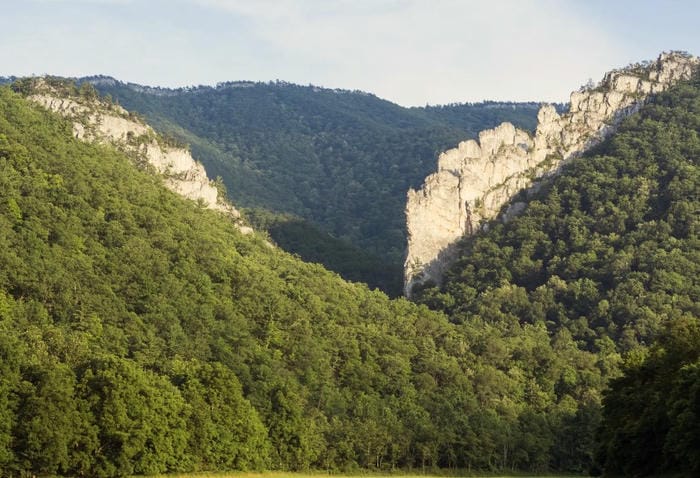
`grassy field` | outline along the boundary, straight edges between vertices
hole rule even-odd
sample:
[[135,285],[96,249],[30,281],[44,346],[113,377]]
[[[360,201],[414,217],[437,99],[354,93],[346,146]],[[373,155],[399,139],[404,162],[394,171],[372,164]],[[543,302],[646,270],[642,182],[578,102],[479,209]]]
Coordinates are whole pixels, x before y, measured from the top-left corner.
[[218,473],[194,473],[178,474],[156,475],[156,478],[321,478],[325,476],[329,477],[346,478],[438,478],[477,477],[500,478],[571,478],[578,475],[544,475],[522,474],[515,475],[481,474],[468,474],[465,469],[461,474],[458,470],[451,474],[446,470],[446,474],[423,474],[418,471],[414,473],[408,474],[400,472],[393,474],[376,474],[372,473],[356,474],[331,474],[323,472],[292,473],[288,472],[268,472],[260,473],[240,472]]

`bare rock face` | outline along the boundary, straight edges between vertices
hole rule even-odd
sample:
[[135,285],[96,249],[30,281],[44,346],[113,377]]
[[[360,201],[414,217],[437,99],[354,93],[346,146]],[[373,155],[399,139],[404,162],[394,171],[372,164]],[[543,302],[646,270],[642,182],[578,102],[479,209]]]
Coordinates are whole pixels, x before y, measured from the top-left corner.
[[[189,199],[199,202],[208,208],[220,211],[239,222],[240,214],[225,198],[221,197],[214,183],[210,181],[202,164],[195,161],[187,149],[166,142],[148,125],[121,107],[95,97],[86,98],[78,95],[64,95],[43,80],[39,79],[34,82],[29,99],[71,120],[75,137],[84,140],[112,144],[143,165],[149,165],[162,175],[166,186],[173,191]],[[239,229],[245,233],[253,232],[249,227],[239,224]]]
[[[683,53],[663,53],[655,62],[634,65],[607,73],[596,87],[582,89],[571,94],[569,112],[560,116],[552,105],[543,105],[538,114],[538,124],[534,136],[507,123],[480,133],[478,141],[471,140],[460,143],[457,148],[443,152],[438,158],[437,171],[427,177],[420,191],[409,190],[406,209],[408,240],[408,248],[404,271],[405,296],[410,296],[414,285],[431,281],[439,284],[445,270],[454,260],[456,243],[462,237],[478,231],[489,220],[496,218],[505,204],[522,189],[532,188],[538,179],[557,172],[563,162],[584,152],[610,135],[621,120],[639,109],[651,95],[663,91],[680,80],[689,79],[700,63],[700,59]],[[523,210],[525,203],[513,203],[500,217],[506,221]]]

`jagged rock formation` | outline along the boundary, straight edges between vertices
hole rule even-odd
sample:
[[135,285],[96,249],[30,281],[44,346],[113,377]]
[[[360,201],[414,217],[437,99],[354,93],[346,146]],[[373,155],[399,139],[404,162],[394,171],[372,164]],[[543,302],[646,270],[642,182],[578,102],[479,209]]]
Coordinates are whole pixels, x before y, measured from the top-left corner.
[[[65,89],[50,84],[44,79],[33,80],[28,99],[64,116],[72,122],[75,137],[87,141],[93,141],[112,144],[142,164],[151,166],[164,177],[165,185],[173,191],[187,198],[201,203],[208,208],[221,211],[240,223],[240,213],[225,198],[220,196],[218,188],[207,176],[203,165],[193,159],[189,151],[181,146],[170,143],[161,137],[147,124],[120,106],[101,99],[93,94],[66,94]],[[253,232],[249,227],[239,224],[241,231],[246,233]]]
[[[520,190],[535,187],[538,178],[555,173],[565,161],[582,153],[612,133],[620,120],[636,111],[652,95],[666,89],[678,81],[690,78],[700,59],[684,53],[663,53],[655,62],[634,65],[607,73],[597,86],[584,88],[571,94],[569,112],[560,116],[551,104],[542,106],[538,115],[538,124],[534,136],[507,123],[480,133],[478,142],[473,140],[466,141],[440,155],[436,172],[427,177],[421,190],[409,190],[406,209],[408,240],[408,249],[404,272],[405,295],[409,297],[414,285],[431,281],[439,283],[446,267],[453,261],[456,243],[461,237],[474,233],[488,221],[497,217],[502,208]],[[525,203],[513,203],[501,216],[504,221],[523,210]]]

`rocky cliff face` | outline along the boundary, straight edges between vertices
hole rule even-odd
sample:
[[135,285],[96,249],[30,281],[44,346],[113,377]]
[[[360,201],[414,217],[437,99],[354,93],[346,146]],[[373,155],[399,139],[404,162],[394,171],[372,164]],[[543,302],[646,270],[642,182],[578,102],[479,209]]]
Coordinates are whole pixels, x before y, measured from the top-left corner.
[[143,165],[149,165],[162,175],[166,186],[173,191],[187,198],[201,203],[208,208],[221,211],[239,223],[239,229],[246,233],[253,231],[248,227],[240,224],[240,213],[220,195],[216,186],[207,176],[204,167],[193,159],[189,151],[182,147],[167,142],[145,123],[119,106],[89,95],[67,94],[59,88],[52,86],[43,79],[38,79],[33,82],[29,99],[67,118],[72,122],[75,136],[83,140],[112,144]]
[[621,119],[636,111],[652,95],[666,89],[678,81],[689,78],[700,63],[700,58],[675,52],[662,54],[655,62],[640,64],[609,72],[597,86],[571,93],[569,112],[560,116],[551,105],[542,106],[538,115],[538,124],[534,136],[507,123],[480,133],[478,141],[471,140],[460,143],[457,148],[442,153],[438,159],[437,171],[426,178],[422,188],[417,191],[409,190],[406,210],[408,237],[408,248],[405,266],[405,295],[410,296],[413,286],[430,281],[439,283],[445,270],[454,259],[456,242],[463,236],[472,234],[500,214],[506,220],[524,209],[525,203],[513,203],[502,213],[502,209],[519,190],[532,188],[538,179],[556,172],[565,161],[582,153],[612,133]]

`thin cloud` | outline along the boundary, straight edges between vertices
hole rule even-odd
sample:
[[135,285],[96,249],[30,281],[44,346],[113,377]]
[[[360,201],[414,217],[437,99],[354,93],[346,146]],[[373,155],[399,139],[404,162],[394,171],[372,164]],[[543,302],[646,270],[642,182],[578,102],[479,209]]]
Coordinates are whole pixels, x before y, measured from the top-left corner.
[[560,0],[195,0],[35,0],[17,3],[0,18],[0,28],[5,34],[0,49],[5,74],[49,73],[73,75],[105,73],[125,80],[162,86],[182,86],[232,80],[281,80],[329,87],[364,90],[404,105],[435,104],[486,99],[562,101],[589,78],[598,80],[606,70],[635,61],[652,58],[662,50],[698,48],[700,41],[693,19],[697,10],[686,3],[681,13],[670,7],[660,12],[626,1],[608,3],[601,0],[582,2]]
[[287,61],[306,65],[306,70],[315,75],[310,81],[352,88],[365,89],[403,104],[436,103],[481,98],[562,100],[577,84],[565,84],[578,74],[578,82],[584,82],[597,64],[615,58],[614,41],[603,31],[573,15],[561,2],[540,0],[529,2],[510,0],[490,2],[447,0],[440,1],[400,0],[338,2],[306,1],[247,2],[236,0],[198,0],[198,5],[221,9],[231,14],[245,18],[254,25],[255,41],[283,52]]

